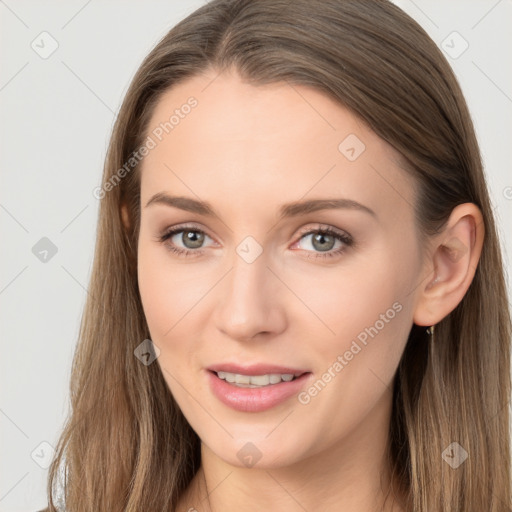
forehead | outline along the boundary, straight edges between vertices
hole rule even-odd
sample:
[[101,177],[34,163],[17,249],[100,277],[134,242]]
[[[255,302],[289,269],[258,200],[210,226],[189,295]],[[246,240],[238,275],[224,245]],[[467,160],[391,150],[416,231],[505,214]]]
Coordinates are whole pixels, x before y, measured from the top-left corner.
[[312,88],[284,83],[256,86],[246,83],[236,73],[212,74],[194,77],[167,90],[156,105],[146,133],[155,144],[142,162],[141,196],[143,203],[151,195],[164,191],[199,197],[213,203],[230,198],[230,205],[244,207],[259,201],[280,203],[297,200],[307,195],[311,197],[342,196],[364,203],[372,202],[376,209],[384,210],[393,206],[394,211],[411,208],[413,201],[412,183],[401,166],[400,155],[372,131],[353,113],[327,96]]

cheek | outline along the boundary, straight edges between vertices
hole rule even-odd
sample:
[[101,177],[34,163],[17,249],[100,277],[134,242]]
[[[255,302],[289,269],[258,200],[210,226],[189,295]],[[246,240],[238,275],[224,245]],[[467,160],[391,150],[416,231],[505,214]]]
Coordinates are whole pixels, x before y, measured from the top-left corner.
[[332,274],[329,280],[310,275],[302,281],[300,292],[308,298],[308,306],[319,315],[326,327],[322,327],[322,335],[317,336],[313,352],[316,359],[317,379],[299,400],[310,413],[312,423],[330,414],[332,421],[326,428],[334,435],[366,415],[392,386],[392,382],[406,342],[412,321],[412,289],[417,278],[413,249],[396,249],[388,244],[388,250],[383,246],[351,267]]
[[191,272],[187,265],[181,266],[177,265],[162,246],[146,242],[142,240],[139,244],[138,253],[138,281],[142,304],[148,325],[155,342],[158,340],[163,341],[164,337],[171,337],[174,328],[205,292],[206,286],[203,279]]
[[[181,282],[176,272],[169,272],[168,268],[169,262],[165,260],[165,251],[140,244],[139,248],[138,265],[138,278],[141,300],[151,339],[159,350],[159,355],[156,361],[160,367],[169,388],[175,398],[180,399],[180,387],[178,383],[185,383],[186,375],[178,369],[189,366],[187,351],[190,354],[190,337],[180,336],[180,329],[184,328],[187,319],[186,312],[191,307],[187,305],[194,299],[187,296],[187,291],[193,289],[192,285]],[[181,397],[180,403],[185,398]]]
[[396,312],[392,305],[398,301],[403,306],[408,279],[390,263],[392,258],[380,252],[378,260],[369,259],[365,262],[328,269],[315,270],[308,272],[299,272],[295,269],[289,270],[284,279],[302,301],[302,315],[296,315],[297,322],[316,326],[318,336],[327,346],[332,345],[336,348],[336,340],[348,340],[355,337],[366,328],[375,324],[380,318],[381,313],[394,319]]
[[[347,407],[357,407],[357,403],[364,398],[368,404],[375,403],[386,387],[390,386],[406,342],[412,321],[412,297],[411,290],[415,281],[414,250],[405,248],[395,249],[393,245],[381,246],[364,257],[340,267],[339,271],[304,273],[300,280],[292,280],[291,270],[288,279],[297,295],[304,298],[309,310],[317,315],[318,321],[303,307],[301,315],[295,314],[298,332],[312,333],[306,338],[315,340],[314,347],[300,347],[312,355],[317,375],[322,381],[312,392],[311,397],[319,408],[322,404],[343,403]],[[319,389],[324,399],[313,399]]]
[[178,290],[176,286],[169,286],[173,283],[168,283],[168,275],[157,260],[156,263],[151,256],[151,251],[141,247],[139,251],[138,262],[138,279],[140,295],[145,315],[152,337],[155,342],[162,337],[165,332],[172,326],[171,322],[177,305],[176,296]]
[[179,393],[180,389],[171,376],[175,376],[180,382],[186,382],[190,378],[190,370],[198,367],[201,354],[199,344],[202,337],[202,331],[206,326],[205,317],[207,313],[209,294],[219,277],[210,269],[197,270],[195,265],[177,261],[162,246],[142,241],[139,245],[138,262],[138,281],[141,300],[151,339],[160,350],[160,354],[157,360],[173,393]]

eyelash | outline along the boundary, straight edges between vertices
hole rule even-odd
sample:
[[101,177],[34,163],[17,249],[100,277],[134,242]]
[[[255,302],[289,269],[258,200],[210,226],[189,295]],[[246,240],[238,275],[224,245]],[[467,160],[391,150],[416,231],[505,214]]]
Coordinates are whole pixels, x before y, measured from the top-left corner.
[[[336,250],[332,250],[322,253],[315,253],[314,258],[326,258],[335,257],[341,255],[347,248],[352,246],[354,242],[350,236],[337,231],[328,226],[322,227],[316,229],[308,230],[300,234],[298,241],[307,235],[314,234],[331,235],[338,240],[343,242],[344,246]],[[169,251],[183,257],[188,257],[194,255],[199,255],[203,253],[202,249],[193,250],[180,248],[168,243],[168,240],[176,234],[186,231],[190,231],[208,236],[204,231],[193,226],[188,226],[184,225],[175,227],[168,230],[156,239],[161,243],[164,244]]]

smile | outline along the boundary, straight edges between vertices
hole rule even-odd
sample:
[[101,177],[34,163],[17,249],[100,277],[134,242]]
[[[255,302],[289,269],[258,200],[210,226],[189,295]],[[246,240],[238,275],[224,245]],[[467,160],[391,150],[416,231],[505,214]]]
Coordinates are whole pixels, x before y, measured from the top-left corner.
[[303,372],[298,375],[292,373],[242,374],[232,372],[207,370],[206,374],[210,391],[223,404],[235,410],[242,412],[261,412],[285,403],[289,399],[302,391],[313,376],[312,372]]

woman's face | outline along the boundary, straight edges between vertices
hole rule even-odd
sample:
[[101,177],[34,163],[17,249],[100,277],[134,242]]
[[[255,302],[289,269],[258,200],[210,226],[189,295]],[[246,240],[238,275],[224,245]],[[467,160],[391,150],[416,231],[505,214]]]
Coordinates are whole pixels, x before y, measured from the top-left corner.
[[282,84],[255,87],[242,82],[236,73],[196,77],[172,88],[160,100],[151,119],[141,177],[141,220],[138,251],[138,275],[141,297],[152,340],[161,353],[157,359],[170,390],[190,424],[207,447],[230,465],[267,467],[288,465],[324,451],[348,450],[387,436],[393,379],[413,321],[416,293],[425,276],[413,218],[414,187],[399,163],[398,154],[346,109],[312,88]]

